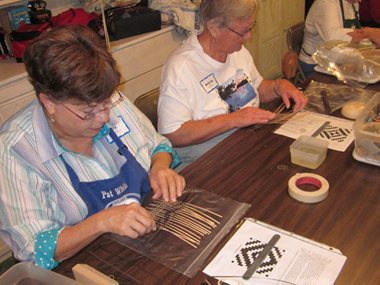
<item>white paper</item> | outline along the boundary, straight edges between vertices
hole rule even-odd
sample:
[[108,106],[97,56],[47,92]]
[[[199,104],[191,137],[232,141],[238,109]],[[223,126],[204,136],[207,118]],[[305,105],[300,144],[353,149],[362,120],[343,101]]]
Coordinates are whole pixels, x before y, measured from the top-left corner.
[[327,122],[330,123],[315,137],[329,142],[328,148],[331,149],[344,152],[354,140],[354,134],[353,127],[354,121],[347,120],[325,115],[306,111],[304,112],[299,112],[288,121],[276,130],[274,133],[296,139],[302,135],[311,136],[322,126]]
[[[296,284],[302,285],[321,284],[326,285],[333,284],[338,276],[347,258],[338,250],[280,229],[253,219],[246,219],[242,225],[217,255],[204,270],[205,273],[220,280],[229,284],[279,284],[283,285]],[[244,280],[242,277],[248,267],[254,260],[273,236],[275,234],[279,234],[280,238],[270,253],[263,261],[260,266],[249,280]]]

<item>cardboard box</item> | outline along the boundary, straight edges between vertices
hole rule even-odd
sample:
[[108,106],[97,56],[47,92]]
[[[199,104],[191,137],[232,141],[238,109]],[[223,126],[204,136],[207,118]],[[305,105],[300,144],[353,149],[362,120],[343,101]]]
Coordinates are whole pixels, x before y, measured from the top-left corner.
[[31,23],[30,20],[27,7],[23,6],[20,6],[16,7],[11,7],[6,9],[8,18],[8,20],[12,29],[13,30],[17,30],[22,23],[29,24]]

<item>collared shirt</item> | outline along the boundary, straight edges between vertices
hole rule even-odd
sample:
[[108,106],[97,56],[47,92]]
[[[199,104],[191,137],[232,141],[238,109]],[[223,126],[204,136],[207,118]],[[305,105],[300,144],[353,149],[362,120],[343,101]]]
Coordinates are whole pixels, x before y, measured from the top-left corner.
[[[125,162],[125,158],[118,154],[116,143],[110,143],[106,136],[107,127],[102,129],[103,133],[94,139],[93,150],[93,157],[67,151],[60,144],[51,131],[42,108],[36,100],[6,122],[0,129],[0,144],[1,148],[0,171],[0,236],[11,247],[16,258],[28,262],[33,262],[46,268],[51,268],[56,265],[52,259],[59,230],[66,226],[74,225],[84,219],[87,214],[87,208],[84,202],[72,187],[69,177],[60,156],[61,154],[76,172],[81,181],[92,181],[114,177]],[[127,98],[111,110],[109,126],[113,126],[121,120],[126,124],[126,133],[121,139],[145,170],[149,173],[152,156],[158,151],[171,152],[173,159],[172,168],[180,162],[167,139],[157,133],[150,122]],[[53,247],[48,257],[39,263],[34,257],[46,254],[34,246],[44,242],[45,238],[50,238],[49,242]],[[53,229],[53,234],[48,233]]]

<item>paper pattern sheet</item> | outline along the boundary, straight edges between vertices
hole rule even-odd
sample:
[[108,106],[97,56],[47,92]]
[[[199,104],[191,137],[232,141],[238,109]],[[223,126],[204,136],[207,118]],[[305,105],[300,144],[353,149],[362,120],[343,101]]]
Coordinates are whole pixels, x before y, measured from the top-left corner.
[[[321,284],[328,285],[334,283],[340,272],[347,258],[338,250],[280,229],[253,219],[246,219],[241,226],[217,255],[204,270],[205,273],[222,281],[229,284],[255,284],[259,285],[272,284],[279,284],[283,285],[296,284],[302,285]],[[281,237],[272,250],[249,280],[244,280],[242,277],[249,265],[251,265],[275,233]]]
[[327,140],[329,143],[328,148],[331,149],[344,152],[353,141],[354,137],[353,125],[354,121],[347,120],[325,115],[304,111],[306,112],[299,112],[287,122],[277,129],[274,133],[296,139],[302,135],[312,136],[316,132],[327,122],[329,122],[327,126],[317,135],[315,137],[320,139]]

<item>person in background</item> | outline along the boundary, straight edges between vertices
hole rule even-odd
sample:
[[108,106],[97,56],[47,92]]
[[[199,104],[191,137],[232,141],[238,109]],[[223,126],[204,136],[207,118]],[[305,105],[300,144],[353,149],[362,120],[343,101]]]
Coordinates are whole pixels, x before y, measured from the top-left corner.
[[380,1],[378,0],[362,0],[359,4],[359,12],[361,24],[364,27],[369,27],[380,28]]
[[160,197],[174,202],[186,185],[184,178],[171,169],[179,163],[179,159],[168,140],[157,133],[148,119],[126,98],[116,90],[120,79],[115,62],[102,39],[87,26],[58,26],[27,45],[23,59],[31,82],[38,98],[6,122],[0,129],[1,158],[0,163],[0,237],[11,247],[16,259],[34,263],[42,268],[52,269],[61,261],[72,256],[103,233],[113,233],[136,238],[155,230],[156,226],[152,215],[140,205],[146,194],[153,190],[155,199]]
[[208,0],[202,2],[200,6],[200,21],[204,28],[202,32],[190,36],[168,59],[163,68],[158,107],[158,131],[169,139],[183,162],[178,169],[182,169],[237,129],[250,125],[265,123],[274,118],[274,113],[259,108],[260,102],[268,102],[280,97],[288,108],[292,105],[290,101],[294,101],[294,110],[298,111],[304,108],[308,101],[301,91],[288,81],[283,79],[271,80],[265,80],[259,73],[248,50],[243,46],[244,42],[251,37],[251,30],[255,24],[254,13],[257,5],[255,0],[240,0],[236,1],[222,0]]
[[312,58],[312,54],[316,51],[316,46],[326,41],[333,40],[351,41],[358,44],[361,40],[366,39],[372,40],[375,44],[380,45],[379,29],[371,28],[361,28],[359,16],[359,4],[360,0],[315,0],[309,11],[305,22],[304,37],[302,47],[299,58],[299,63],[306,77],[309,77],[315,73],[314,68],[316,65]]

